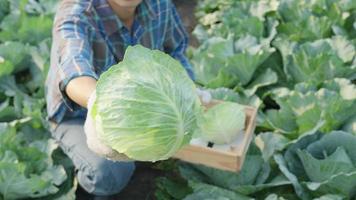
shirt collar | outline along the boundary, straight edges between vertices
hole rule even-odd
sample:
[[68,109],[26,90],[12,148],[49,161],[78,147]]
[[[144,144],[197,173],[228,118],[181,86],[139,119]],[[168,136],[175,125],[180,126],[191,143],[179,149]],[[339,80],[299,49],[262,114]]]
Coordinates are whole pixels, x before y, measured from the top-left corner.
[[153,20],[157,18],[157,13],[151,4],[153,4],[147,1],[149,0],[143,0],[139,6],[138,8],[139,12],[138,13],[139,15],[143,15],[145,13],[144,10],[147,10],[148,15],[151,20]]
[[[110,35],[125,27],[123,23],[117,16],[108,3],[107,0],[94,0],[94,9],[95,9],[98,16],[101,20],[103,24],[105,31],[108,35]],[[147,14],[149,20],[153,20],[157,18],[157,14],[154,9],[147,0],[143,0],[139,5],[137,8],[136,13],[135,19],[139,19],[141,23]]]

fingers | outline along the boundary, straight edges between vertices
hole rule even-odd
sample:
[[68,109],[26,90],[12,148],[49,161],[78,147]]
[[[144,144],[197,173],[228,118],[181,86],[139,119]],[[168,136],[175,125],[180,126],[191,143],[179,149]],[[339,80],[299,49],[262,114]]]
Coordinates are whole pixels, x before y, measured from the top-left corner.
[[203,93],[201,97],[201,99],[202,103],[207,104],[209,104],[212,98],[210,93],[206,91],[203,91]]
[[208,91],[197,88],[196,91],[200,99],[203,104],[209,104],[212,99],[212,97],[210,93],[209,91],[208,93]]
[[90,95],[89,99],[88,100],[87,104],[88,112],[90,110],[94,103],[96,98],[96,90],[94,90]]

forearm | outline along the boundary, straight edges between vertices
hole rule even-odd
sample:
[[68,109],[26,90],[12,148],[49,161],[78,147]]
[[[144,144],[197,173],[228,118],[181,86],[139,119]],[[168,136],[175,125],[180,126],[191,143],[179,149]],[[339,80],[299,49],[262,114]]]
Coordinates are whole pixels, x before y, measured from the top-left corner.
[[90,96],[95,89],[96,87],[96,79],[93,78],[88,76],[83,76],[72,79],[69,83],[68,83],[65,89],[65,91],[68,97],[73,101],[79,105],[83,107],[87,108],[87,103]]

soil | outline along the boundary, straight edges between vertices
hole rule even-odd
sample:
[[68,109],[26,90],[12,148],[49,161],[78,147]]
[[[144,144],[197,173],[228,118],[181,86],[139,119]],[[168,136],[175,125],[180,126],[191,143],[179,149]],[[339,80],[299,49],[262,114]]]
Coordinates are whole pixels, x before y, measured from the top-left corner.
[[[112,198],[112,200],[154,200],[155,184],[155,178],[166,175],[166,172],[153,168],[151,163],[145,162],[136,162],[136,169],[132,178],[128,184],[119,194]],[[92,195],[83,190],[79,185],[76,194],[76,200],[89,200],[93,199]]]
[[[136,165],[136,170],[132,178],[129,183],[124,190],[117,195],[112,200],[154,200],[155,184],[155,178],[160,176],[164,176],[166,172],[153,168],[151,163],[137,162]],[[196,0],[173,0],[173,2],[176,6],[185,27],[187,31],[190,35],[190,45],[195,46],[197,45],[197,41],[191,34],[197,22],[196,21],[194,15],[194,11],[196,3]],[[92,199],[92,196],[79,187],[76,193],[77,200],[88,200]]]

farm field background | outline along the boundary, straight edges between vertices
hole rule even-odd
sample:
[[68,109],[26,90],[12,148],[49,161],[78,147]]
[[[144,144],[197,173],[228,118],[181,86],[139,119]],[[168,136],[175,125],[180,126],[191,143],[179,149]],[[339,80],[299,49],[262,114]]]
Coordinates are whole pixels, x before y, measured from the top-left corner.
[[[257,199],[278,200],[289,199],[339,200],[356,198],[356,50],[356,0],[203,0],[191,1],[175,0],[184,22],[192,33],[192,45],[187,52],[196,74],[196,83],[210,91],[214,98],[259,107],[256,135],[251,145],[242,171],[237,174],[171,160],[155,163],[138,163],[138,171],[131,183],[117,198],[122,199],[194,200],[209,199]],[[89,195],[80,190],[74,177],[74,170],[70,160],[61,152],[54,140],[50,139],[49,126],[46,118],[44,94],[44,82],[49,66],[52,24],[57,1],[53,0],[0,0],[0,199],[89,199]]]

